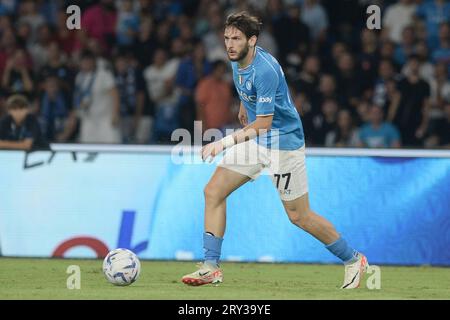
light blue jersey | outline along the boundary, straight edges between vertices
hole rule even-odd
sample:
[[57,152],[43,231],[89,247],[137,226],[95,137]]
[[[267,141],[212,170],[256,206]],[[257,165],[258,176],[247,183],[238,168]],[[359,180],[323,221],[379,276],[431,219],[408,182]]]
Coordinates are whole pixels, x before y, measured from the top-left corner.
[[255,121],[257,115],[273,115],[272,128],[267,134],[257,138],[258,143],[269,148],[284,150],[296,150],[304,145],[304,136],[302,124],[298,113],[292,101],[282,68],[274,57],[264,50],[257,46],[255,56],[251,64],[245,68],[239,69],[237,62],[232,62],[233,78],[236,89],[247,112],[249,123]]

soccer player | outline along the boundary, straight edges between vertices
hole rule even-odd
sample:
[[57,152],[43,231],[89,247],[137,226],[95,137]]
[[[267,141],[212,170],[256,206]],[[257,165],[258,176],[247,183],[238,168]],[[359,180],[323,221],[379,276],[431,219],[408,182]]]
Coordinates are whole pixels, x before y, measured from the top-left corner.
[[300,118],[292,101],[282,69],[276,59],[256,44],[261,24],[258,19],[245,12],[229,15],[225,24],[224,35],[226,50],[232,66],[234,83],[241,100],[239,119],[244,128],[215,142],[205,145],[201,150],[203,160],[211,159],[226,149],[225,155],[204,190],[205,198],[205,232],[203,236],[205,256],[204,262],[200,263],[198,270],[183,277],[182,281],[189,285],[200,285],[223,282],[223,274],[219,262],[226,221],[226,198],[235,190],[247,182],[256,179],[264,168],[268,168],[273,182],[279,193],[282,202],[290,221],[322,242],[329,251],[343,261],[345,268],[343,288],[349,289],[358,287],[363,274],[369,266],[366,257],[348,245],[345,239],[341,237],[331,223],[310,209],[308,197],[308,189],[305,162],[305,146],[303,130]]

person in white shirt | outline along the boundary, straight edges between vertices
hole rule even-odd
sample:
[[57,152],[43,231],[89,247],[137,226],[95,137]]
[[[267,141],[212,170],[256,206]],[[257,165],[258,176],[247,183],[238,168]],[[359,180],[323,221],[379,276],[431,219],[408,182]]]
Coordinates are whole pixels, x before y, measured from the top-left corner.
[[74,106],[81,121],[79,142],[84,143],[121,143],[121,136],[119,128],[120,107],[118,93],[116,88],[113,74],[111,72],[101,68],[96,68],[96,63],[95,56],[89,52],[84,52],[81,58],[81,69],[75,79]]
[[412,23],[413,19],[417,6],[412,0],[400,0],[399,2],[391,5],[386,9],[385,13],[383,18],[382,25],[383,32],[386,32],[389,39],[393,41],[397,44],[401,43],[402,36],[402,32],[404,28]]
[[179,63],[179,59],[175,58],[168,60],[167,53],[164,49],[156,49],[154,56],[153,63],[145,69],[143,74],[146,83],[147,91],[151,100],[155,103],[155,118],[153,131],[154,135],[152,139],[160,140],[159,139],[158,131],[167,136],[178,123],[178,118],[177,107],[180,93],[175,87],[174,82]]

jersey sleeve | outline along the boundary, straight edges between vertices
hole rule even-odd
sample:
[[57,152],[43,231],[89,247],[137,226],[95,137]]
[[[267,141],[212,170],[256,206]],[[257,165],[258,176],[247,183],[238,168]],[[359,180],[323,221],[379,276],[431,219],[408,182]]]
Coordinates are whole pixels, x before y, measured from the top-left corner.
[[276,92],[278,87],[279,81],[278,75],[271,65],[270,67],[264,69],[260,74],[256,73],[255,82],[257,96],[256,105],[256,116],[273,115],[274,113]]

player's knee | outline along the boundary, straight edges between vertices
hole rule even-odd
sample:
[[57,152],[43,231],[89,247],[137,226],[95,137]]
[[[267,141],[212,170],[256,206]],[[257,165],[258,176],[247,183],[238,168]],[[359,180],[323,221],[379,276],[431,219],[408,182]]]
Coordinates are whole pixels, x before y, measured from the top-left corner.
[[307,209],[303,210],[297,209],[297,210],[289,212],[289,218],[291,222],[292,223],[302,229],[307,230],[310,224],[311,218],[311,214],[310,210]]
[[204,193],[205,201],[208,203],[213,202],[217,202],[223,200],[223,198],[221,195],[221,190],[218,186],[214,184],[208,183],[204,189]]

